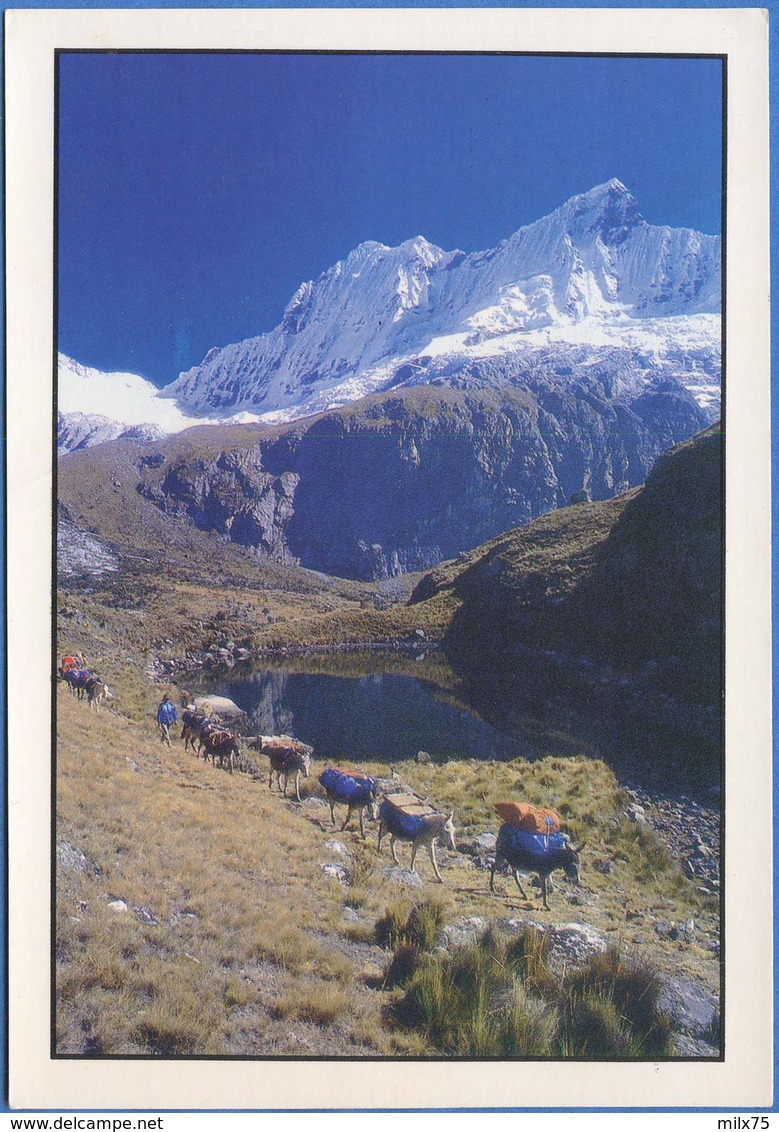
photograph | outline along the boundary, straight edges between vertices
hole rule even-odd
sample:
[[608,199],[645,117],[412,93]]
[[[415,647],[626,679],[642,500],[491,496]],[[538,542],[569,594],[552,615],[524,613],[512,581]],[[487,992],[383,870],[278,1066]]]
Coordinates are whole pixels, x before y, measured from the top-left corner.
[[721,1061],[727,1033],[722,927],[724,779],[724,223],[727,209],[726,58],[713,54],[64,49],[54,59],[55,626],[54,631],[52,1058]]
[[301,1113],[313,1120],[422,1112],[458,1123],[471,1112],[568,1115],[761,1110],[773,1101],[769,227],[767,23],[760,10],[321,9],[93,9],[7,11],[5,18],[7,541],[8,1102],[12,1111],[149,1115],[148,1130],[188,1114]]

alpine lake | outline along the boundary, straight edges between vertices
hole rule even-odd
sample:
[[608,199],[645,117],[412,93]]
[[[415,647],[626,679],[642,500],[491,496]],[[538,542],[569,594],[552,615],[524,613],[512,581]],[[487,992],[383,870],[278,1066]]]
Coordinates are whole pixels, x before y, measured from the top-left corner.
[[412,759],[422,750],[437,762],[463,759],[532,761],[549,756],[603,759],[623,785],[641,787],[668,795],[680,793],[716,804],[720,780],[720,746],[717,720],[693,718],[664,697],[650,700],[608,680],[582,679],[535,660],[503,682],[456,671],[441,649],[420,652],[370,650],[276,658],[252,667],[244,665],[219,674],[203,672],[180,682],[187,697],[210,693],[231,698],[247,715],[240,730],[247,734],[288,734],[313,746],[318,761],[357,765],[364,760],[393,763]]

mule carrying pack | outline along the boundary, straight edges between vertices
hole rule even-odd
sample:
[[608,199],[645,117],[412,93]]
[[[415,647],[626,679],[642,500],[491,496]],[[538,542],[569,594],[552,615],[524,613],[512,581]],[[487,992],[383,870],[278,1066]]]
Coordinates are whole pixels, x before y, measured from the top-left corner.
[[346,803],[369,803],[375,797],[378,787],[377,779],[361,771],[348,768],[327,768],[319,777],[320,783],[329,791],[339,799]]
[[423,831],[427,819],[439,813],[429,803],[425,803],[418,796],[411,794],[386,795],[381,804],[379,815],[389,831],[404,837],[413,838]]
[[495,804],[495,809],[506,824],[520,829],[528,833],[550,835],[560,833],[560,822],[558,817],[552,810],[535,807],[527,803],[507,802],[500,802]]

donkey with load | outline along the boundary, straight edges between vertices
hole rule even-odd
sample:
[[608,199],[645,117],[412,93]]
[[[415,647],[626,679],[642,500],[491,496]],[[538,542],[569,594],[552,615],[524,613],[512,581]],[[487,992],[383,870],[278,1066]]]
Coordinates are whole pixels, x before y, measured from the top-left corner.
[[334,808],[336,804],[346,804],[348,813],[340,830],[345,831],[355,809],[358,813],[360,834],[365,837],[363,815],[367,809],[369,820],[375,820],[378,783],[375,778],[360,770],[330,767],[320,775],[319,781],[325,789],[330,807],[332,822],[335,826]]
[[443,884],[435,854],[435,844],[445,837],[451,850],[456,851],[454,835],[453,812],[446,816],[414,794],[388,794],[383,798],[379,811],[378,849],[380,853],[383,836],[388,832],[393,860],[399,865],[395,846],[397,840],[410,841],[412,846],[410,867],[413,872],[418,847],[423,846],[427,849],[437,880]]
[[528,899],[517,873],[536,873],[540,879],[543,908],[548,911],[547,890],[551,887],[550,874],[559,868],[576,884],[580,884],[580,855],[583,845],[574,846],[560,830],[559,818],[551,810],[541,809],[525,803],[496,803],[495,808],[504,821],[498,832],[496,850],[490,873],[490,889],[494,892],[494,874],[500,863],[504,862],[509,866],[523,899]]
[[268,756],[270,760],[269,789],[273,789],[273,776],[276,775],[278,788],[281,789],[281,778],[285,779],[283,791],[286,796],[289,777],[294,774],[295,795],[297,802],[301,801],[299,786],[301,774],[307,779],[310,775],[310,763],[314,748],[288,736],[257,736],[248,742],[248,747]]

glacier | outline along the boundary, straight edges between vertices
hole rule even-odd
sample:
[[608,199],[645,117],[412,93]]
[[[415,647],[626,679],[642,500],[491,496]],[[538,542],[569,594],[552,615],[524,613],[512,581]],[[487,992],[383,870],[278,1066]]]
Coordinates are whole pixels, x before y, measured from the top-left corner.
[[[57,373],[58,450],[63,453],[115,439],[154,439],[195,425],[221,423],[222,418],[186,414],[149,381],[137,374],[122,372],[106,372],[82,364],[59,352]],[[233,416],[233,423],[252,423],[258,420],[255,414],[239,413]]]

